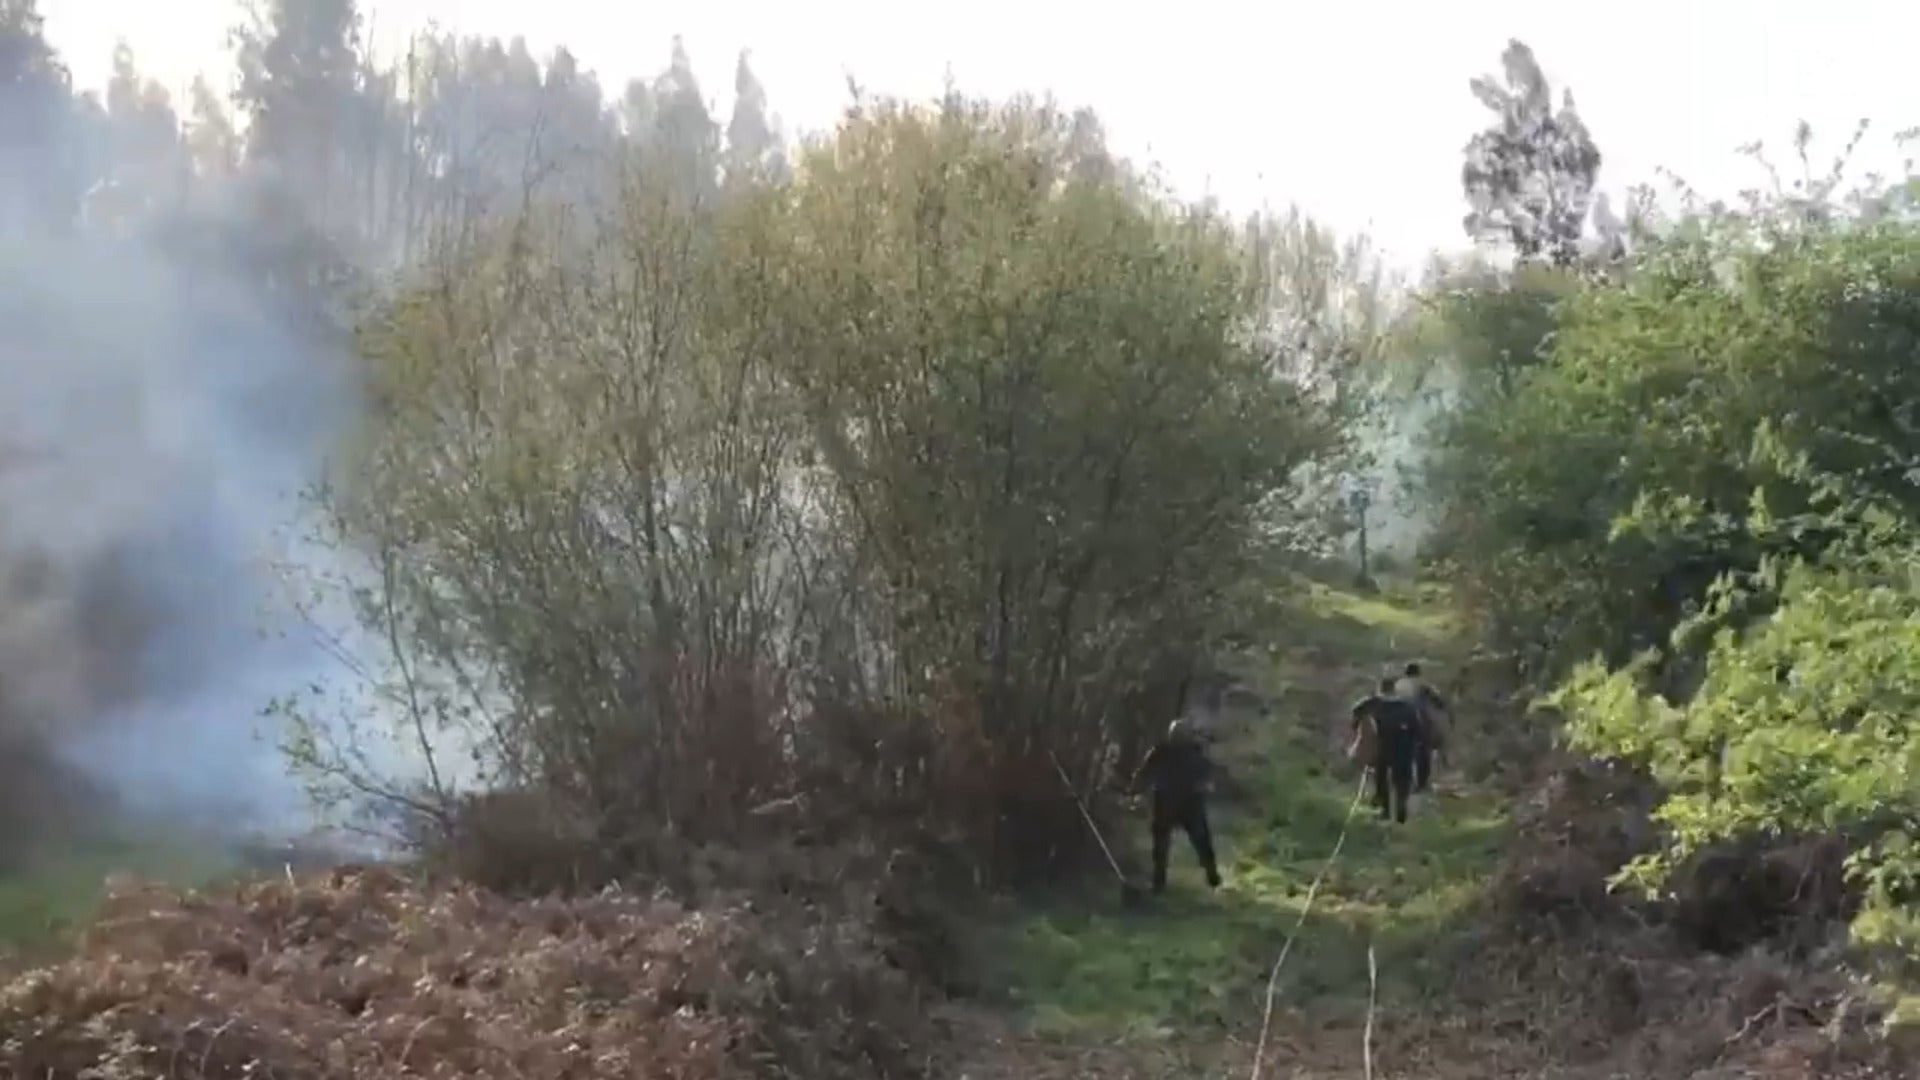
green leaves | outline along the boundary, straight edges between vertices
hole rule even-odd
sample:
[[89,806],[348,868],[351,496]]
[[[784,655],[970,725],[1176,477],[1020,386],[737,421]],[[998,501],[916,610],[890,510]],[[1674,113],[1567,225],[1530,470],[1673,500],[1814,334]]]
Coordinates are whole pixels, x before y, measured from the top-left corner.
[[[1648,765],[1669,793],[1658,816],[1672,831],[1666,863],[1704,844],[1758,831],[1777,834],[1838,832],[1868,837],[1920,815],[1920,788],[1914,784],[1914,748],[1920,740],[1920,594],[1910,583],[1916,553],[1910,549],[1798,566],[1787,575],[1773,615],[1740,633],[1722,632],[1707,651],[1705,681],[1685,704],[1673,705],[1639,687],[1634,670],[1605,674],[1588,664],[1558,694],[1575,746],[1589,753],[1626,756]],[[1895,839],[1885,853],[1898,858],[1906,845]],[[1876,863],[1870,859],[1858,868],[1868,874]]]
[[1091,152],[1078,119],[1026,101],[1000,107],[953,98],[936,111],[879,103],[803,157],[782,226],[797,288],[784,315],[803,345],[791,359],[811,422],[836,449],[827,456],[840,498],[864,509],[870,533],[860,540],[886,575],[886,601],[907,610],[942,610],[947,618],[915,625],[936,639],[917,642],[1001,702],[988,723],[1008,731],[1043,713],[1062,725],[1093,721],[1107,699],[1049,700],[1084,671],[1124,671],[1164,619],[1188,619],[1229,581],[1252,535],[1251,508],[1327,442],[1324,420],[1269,365],[1264,343],[1245,334],[1267,314],[1266,262],[1242,249],[1235,230],[1206,213],[1146,198],[1136,177],[1079,168]]
[[1550,300],[1528,291],[1523,278],[1484,274],[1433,304],[1468,387],[1441,433],[1427,488],[1443,510],[1439,539],[1495,641],[1523,655],[1564,716],[1575,749],[1636,764],[1660,784],[1661,847],[1623,870],[1622,881],[1656,892],[1679,863],[1715,844],[1809,834],[1839,835],[1855,845],[1850,869],[1870,901],[1855,929],[1860,940],[1912,956],[1919,864],[1909,835],[1920,812],[1920,531],[1915,528],[1920,427],[1909,420],[1920,389],[1912,359],[1920,321],[1920,232],[1885,218],[1809,211],[1791,195],[1735,212],[1719,208],[1685,219],[1606,276],[1568,277]]
[[[1920,237],[1875,225],[1800,233],[1788,244],[1725,228],[1677,234],[1641,253],[1621,279],[1582,281],[1551,303],[1549,342],[1530,367],[1510,366],[1524,346],[1500,344],[1481,314],[1524,302],[1518,279],[1479,287],[1485,298],[1451,299],[1440,309],[1459,328],[1452,340],[1466,370],[1485,372],[1445,427],[1427,476],[1429,493],[1448,512],[1441,538],[1449,550],[1470,553],[1462,567],[1509,642],[1553,638],[1560,663],[1598,648],[1616,664],[1685,621],[1717,576],[1752,573],[1769,553],[1811,554],[1834,540],[1836,513],[1854,528],[1875,508],[1904,514],[1916,495],[1904,465],[1920,448],[1920,428],[1906,422],[1902,402],[1920,399],[1909,362],[1915,318],[1878,285],[1920,274]],[[1578,590],[1579,601],[1546,594],[1555,588]]]
[[685,161],[641,158],[627,166],[610,220],[538,204],[500,230],[477,230],[361,332],[386,413],[333,509],[381,572],[365,617],[413,663],[397,682],[451,669],[454,683],[498,690],[489,710],[433,708],[434,691],[392,695],[436,723],[469,724],[498,776],[548,788],[601,823],[723,830],[773,792],[817,784],[831,798],[922,807],[941,830],[971,830],[983,859],[1004,861],[1033,838],[997,835],[1027,798],[1025,769],[1050,751],[1087,776],[1164,718],[1174,683],[1277,524],[1306,518],[1280,498],[1303,467],[1341,452],[1351,378],[1385,324],[1383,297],[1354,269],[1365,262],[1302,220],[1291,229],[1247,229],[1163,199],[1100,145],[1094,123],[1027,100],[994,106],[953,96],[934,109],[871,101],[799,157],[792,172],[740,170],[707,199],[686,198]]

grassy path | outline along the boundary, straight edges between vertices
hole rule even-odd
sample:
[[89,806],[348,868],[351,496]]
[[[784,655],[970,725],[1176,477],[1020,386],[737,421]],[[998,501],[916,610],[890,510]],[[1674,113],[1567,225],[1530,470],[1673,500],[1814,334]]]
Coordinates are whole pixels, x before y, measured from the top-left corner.
[[[1068,905],[1023,915],[1000,944],[1022,1013],[1037,1037],[1064,1042],[1225,1048],[1255,1038],[1269,968],[1301,913],[1309,886],[1338,840],[1360,773],[1337,753],[1346,709],[1382,675],[1413,657],[1427,662],[1439,685],[1445,686],[1458,648],[1434,598],[1410,591],[1367,597],[1314,584],[1305,615],[1266,656],[1249,658],[1238,674],[1272,704],[1268,717],[1247,709],[1226,717],[1216,756],[1225,773],[1215,821],[1227,883],[1209,895],[1188,848],[1176,845],[1169,894],[1146,912]],[[1366,953],[1371,941],[1379,963],[1381,1009],[1425,1011],[1463,947],[1460,927],[1499,857],[1505,837],[1505,806],[1496,795],[1466,786],[1452,769],[1441,768],[1432,797],[1416,800],[1414,819],[1399,828],[1377,820],[1369,796],[1355,816],[1340,858],[1327,873],[1280,980],[1275,1026],[1292,1055],[1304,1040],[1347,1046],[1356,1076],[1368,991]],[[1134,822],[1132,845],[1144,848],[1144,823]],[[1462,736],[1470,738],[1475,718],[1462,716]]]

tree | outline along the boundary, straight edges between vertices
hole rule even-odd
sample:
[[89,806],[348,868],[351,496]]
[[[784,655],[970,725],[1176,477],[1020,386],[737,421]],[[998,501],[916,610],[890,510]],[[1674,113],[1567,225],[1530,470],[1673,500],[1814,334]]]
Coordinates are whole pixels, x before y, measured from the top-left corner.
[[85,182],[82,163],[74,159],[72,133],[73,111],[68,72],[46,39],[36,0],[0,0],[0,155],[19,165],[0,180],[0,220],[17,216],[42,221],[72,221]]
[[1912,780],[1920,703],[1920,588],[1920,556],[1909,519],[1877,535],[1854,533],[1853,541],[1816,559],[1786,561],[1773,568],[1771,593],[1756,619],[1752,598],[1728,592],[1712,613],[1724,616],[1728,603],[1749,608],[1745,626],[1715,635],[1704,651],[1697,685],[1683,698],[1660,692],[1645,660],[1613,671],[1593,662],[1577,670],[1553,700],[1566,710],[1575,748],[1639,765],[1660,783],[1662,796],[1653,814],[1664,842],[1623,869],[1621,879],[1657,895],[1693,859],[1711,850],[1759,840],[1767,845],[1809,836],[1839,838],[1850,850],[1845,875],[1861,900],[1852,921],[1853,939],[1874,972],[1911,993],[1920,970],[1920,857],[1911,834],[1920,806]]
[[124,41],[116,44],[106,94],[108,159],[106,172],[114,186],[123,190],[125,206],[173,205],[183,196],[190,163],[182,146],[179,120],[166,89],[140,75],[132,51]]
[[249,118],[246,152],[250,162],[273,171],[281,202],[274,216],[305,217],[322,228],[358,220],[349,208],[358,208],[350,166],[361,147],[360,132],[364,114],[360,97],[363,69],[360,47],[360,18],[354,0],[258,0],[249,9],[248,21],[233,32],[240,78],[236,101]]
[[648,96],[651,125],[641,138],[641,151],[677,164],[678,190],[685,198],[700,199],[711,193],[716,184],[721,150],[721,129],[712,118],[681,38],[674,36],[668,69],[655,79]]
[[607,106],[600,84],[592,72],[582,70],[573,54],[560,47],[548,58],[538,100],[537,147],[535,151],[545,173],[542,185],[550,198],[592,205],[603,205],[611,198],[607,180],[612,176],[620,144],[617,119]]
[[[1312,470],[1304,470],[1289,493],[1287,521],[1274,523],[1287,535],[1287,544],[1305,545],[1351,532],[1351,491],[1380,489],[1379,462],[1369,451],[1386,438],[1386,360],[1404,317],[1400,290],[1364,237],[1343,239],[1296,208],[1280,216],[1261,215],[1250,218],[1243,232],[1258,299],[1259,336],[1270,344],[1280,378],[1311,393],[1326,424]],[[1098,177],[1104,172],[1097,156],[1077,162],[1075,172]],[[1086,134],[1084,117],[1075,117],[1075,143]]]
[[196,75],[190,90],[191,102],[185,138],[189,153],[197,171],[203,175],[225,176],[233,173],[239,166],[242,150],[240,139],[224,104],[204,78]]
[[565,49],[557,49],[543,68],[524,41],[440,36],[418,40],[408,61],[411,90],[404,96],[410,112],[406,120],[418,186],[433,193],[429,201],[443,212],[471,221],[521,213],[530,198],[554,198],[602,206],[611,200],[605,184],[612,175],[622,132],[619,112],[609,109],[597,79]]
[[1504,87],[1488,75],[1471,80],[1472,93],[1497,117],[1493,125],[1467,142],[1461,181],[1471,209],[1464,222],[1468,235],[1477,241],[1493,240],[1508,243],[1521,261],[1543,260],[1557,266],[1573,266],[1581,256],[1580,240],[1590,207],[1601,155],[1575,109],[1571,91],[1565,92],[1559,109],[1554,108],[1550,88],[1531,50],[1516,38],[1503,53]]
[[748,53],[743,49],[736,64],[734,109],[726,130],[726,174],[730,180],[780,174],[784,166],[782,144],[767,113],[767,93],[749,65]]
[[[1044,873],[1058,851],[1084,851],[1078,817],[1062,809],[1050,757],[1091,783],[1163,716],[1184,662],[1257,552],[1294,472],[1330,446],[1331,405],[1292,373],[1316,367],[1280,354],[1303,346],[1261,332],[1272,291],[1243,233],[1203,210],[1163,202],[1115,161],[1112,179],[1075,173],[1090,153],[1087,123],[1031,101],[998,107],[953,96],[936,110],[869,102],[783,180],[742,181],[723,198],[696,197],[716,177],[711,128],[681,56],[655,89],[655,135],[625,167],[611,212],[539,201],[442,255],[362,333],[384,415],[351,486],[330,501],[342,540],[375,559],[364,615],[380,640],[403,643],[389,695],[403,716],[478,749],[484,775],[557,806],[602,853],[632,860],[650,835],[726,838],[753,827],[752,805],[796,792],[876,828],[924,829],[965,841],[983,873]],[[352,764],[310,747],[309,763],[340,776]],[[1330,328],[1310,346],[1338,356]]]

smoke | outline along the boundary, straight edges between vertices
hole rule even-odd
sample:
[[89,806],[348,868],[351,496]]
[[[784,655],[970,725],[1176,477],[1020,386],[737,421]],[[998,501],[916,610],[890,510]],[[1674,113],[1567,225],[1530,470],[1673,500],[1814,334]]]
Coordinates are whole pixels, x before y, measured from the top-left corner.
[[[285,767],[277,732],[259,722],[261,709],[275,696],[339,674],[270,567],[299,518],[302,492],[360,411],[347,357],[290,328],[258,284],[207,265],[184,266],[138,238],[93,230],[54,235],[14,220],[0,246],[0,751],[17,760],[66,762],[76,773],[64,790],[110,793],[115,811],[237,831],[289,834],[314,823],[301,788]],[[17,829],[24,810],[0,800],[0,830]]]
[[1418,385],[1388,398],[1360,436],[1373,467],[1364,481],[1368,498],[1368,544],[1371,552],[1404,564],[1414,561],[1433,526],[1429,508],[1419,491],[1419,474],[1428,457],[1436,424],[1458,399],[1460,376],[1456,365],[1444,362],[1428,365]]

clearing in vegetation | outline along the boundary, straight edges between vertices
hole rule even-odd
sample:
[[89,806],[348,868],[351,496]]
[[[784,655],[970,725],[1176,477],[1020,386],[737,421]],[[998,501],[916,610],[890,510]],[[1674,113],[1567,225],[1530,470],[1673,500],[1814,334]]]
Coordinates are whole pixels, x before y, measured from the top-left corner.
[[[1633,813],[1628,784],[1588,763],[1501,761],[1527,723],[1451,621],[1444,592],[1406,584],[1370,593],[1309,583],[1287,627],[1241,658],[1236,674],[1267,706],[1243,705],[1224,716],[1215,758],[1222,769],[1213,811],[1226,884],[1210,895],[1188,850],[1176,845],[1169,894],[1143,911],[1126,911],[1103,890],[1010,915],[991,940],[998,979],[1018,1017],[969,1076],[1250,1076],[1272,967],[1297,925],[1299,934],[1277,980],[1263,1075],[1295,1077],[1780,1077],[1909,1075],[1869,1019],[1843,977],[1765,944],[1727,957],[1703,953],[1648,912],[1607,894],[1606,879],[1625,857],[1622,822]],[[1361,771],[1343,756],[1348,708],[1380,677],[1417,658],[1453,707],[1454,735],[1447,760],[1405,827],[1379,821],[1369,787],[1349,822]],[[1131,818],[1125,840],[1136,866],[1146,865],[1144,823]]]
[[[1437,1012],[1467,947],[1478,899],[1498,867],[1507,824],[1502,795],[1466,781],[1451,760],[1404,828],[1378,821],[1369,792],[1349,821],[1361,770],[1343,757],[1346,709],[1383,673],[1419,657],[1444,679],[1459,659],[1437,596],[1405,587],[1372,596],[1310,583],[1288,627],[1236,659],[1232,674],[1258,698],[1228,705],[1220,718],[1214,817],[1227,881],[1216,894],[1206,890],[1188,848],[1176,844],[1169,894],[1129,912],[1104,892],[1061,895],[1007,918],[977,942],[984,994],[1011,1010],[966,1009],[964,1031],[994,1030],[993,1054],[1018,1076],[1055,1067],[1148,1076],[1185,1068],[1244,1069],[1273,961],[1301,916],[1311,884],[1345,829],[1342,857],[1328,868],[1277,985],[1269,1058],[1291,1072],[1311,1060],[1339,1074],[1358,1069],[1367,1014],[1369,947],[1378,966],[1376,1054],[1408,1054]],[[705,1075],[738,1059],[700,1049],[709,1038],[776,1038],[784,1013],[746,990],[723,991],[720,978],[820,978],[827,962],[741,953],[749,916],[738,910],[705,914],[611,901],[512,908],[468,892],[433,897],[388,874],[333,873],[294,888],[281,881],[217,891],[198,901],[140,888],[108,900],[101,924],[79,936],[77,958],[14,984],[0,1009],[10,1026],[41,1009],[42,1032],[13,1061],[44,1071],[109,1051],[104,1032],[129,1029],[154,1046],[173,1040],[204,1060],[199,1076],[256,1057],[296,1076],[320,1057],[319,1035],[342,1038],[352,1064],[364,1068],[403,1052],[405,1031],[462,1008],[499,1014],[492,1036],[413,1038],[413,1051],[450,1065],[537,1068],[557,1051],[536,1032],[542,978],[627,1000],[706,1002],[767,1015],[714,1025],[588,1030],[591,1039],[650,1040],[680,1064],[670,1075]],[[119,855],[113,864],[62,865],[8,886],[16,938],[54,927],[49,904],[70,915],[93,910],[99,877],[110,869],[153,869]],[[711,954],[618,990],[620,957],[651,971],[648,935],[698,942]],[[521,962],[494,955],[485,940],[431,927],[459,908],[458,924],[487,922]],[[1130,816],[1114,840],[1131,872],[1145,865],[1145,826]],[[1479,718],[1461,704],[1458,747],[1469,747]],[[182,1000],[139,1004],[141,995],[163,985]],[[432,984],[401,988],[407,970],[427,972]],[[874,971],[870,990],[903,990]],[[853,979],[850,1000],[878,1000]],[[208,1038],[226,1016],[236,1022],[219,1041]],[[547,974],[513,975],[526,962]]]
[[[1438,1011],[1480,896],[1498,867],[1507,828],[1504,796],[1463,779],[1458,761],[1448,761],[1403,828],[1378,820],[1369,787],[1349,820],[1363,770],[1343,757],[1347,710],[1383,676],[1418,658],[1444,680],[1462,658],[1436,596],[1405,586],[1372,596],[1312,582],[1297,620],[1239,659],[1234,674],[1265,706],[1243,700],[1224,709],[1214,754],[1220,772],[1212,812],[1226,883],[1209,895],[1188,849],[1176,843],[1168,894],[1139,912],[1066,898],[1012,921],[993,951],[1036,1040],[1061,1046],[1116,1041],[1195,1066],[1218,1065],[1252,1051],[1272,965],[1297,923],[1300,932],[1276,986],[1274,1038],[1266,1056],[1290,1071],[1309,1052],[1332,1068],[1343,1053],[1357,1072],[1367,1012],[1369,947],[1378,970],[1376,1041],[1380,1051],[1398,1042],[1399,1018]],[[1137,866],[1146,863],[1144,824],[1129,818],[1127,840]],[[1301,922],[1309,891],[1345,829],[1347,838]],[[1468,743],[1480,718],[1456,703],[1462,726],[1456,748]]]

